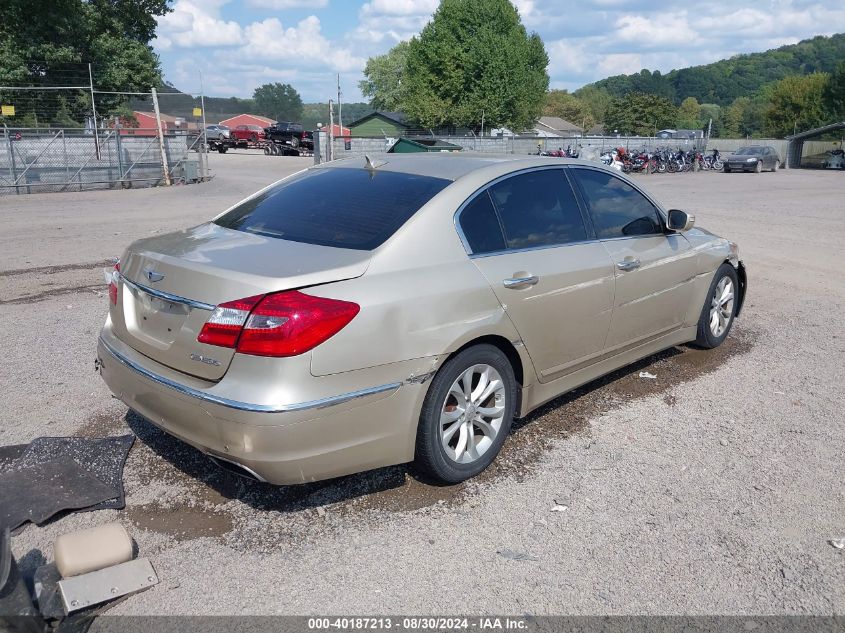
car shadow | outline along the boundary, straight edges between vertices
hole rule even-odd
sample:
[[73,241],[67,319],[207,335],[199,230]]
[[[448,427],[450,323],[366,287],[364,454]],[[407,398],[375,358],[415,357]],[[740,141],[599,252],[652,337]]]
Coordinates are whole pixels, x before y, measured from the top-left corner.
[[295,512],[364,497],[403,486],[407,478],[408,467],[404,465],[387,467],[352,475],[326,480],[286,486],[278,486],[260,482],[234,474],[220,467],[200,451],[163,431],[135,411],[129,410],[124,418],[126,423],[142,443],[156,454],[189,478],[203,483],[215,491],[226,500],[238,500],[256,509],[280,512]]
[[[469,489],[502,477],[523,474],[539,463],[550,441],[588,432],[589,420],[626,401],[663,393],[665,402],[674,407],[675,398],[670,391],[677,385],[720,367],[731,356],[744,353],[751,348],[753,336],[733,336],[715,350],[702,350],[689,346],[673,347],[626,366],[552,400],[536,409],[523,419],[514,420],[510,436],[500,455],[486,471],[471,481],[455,485],[444,485],[429,479],[408,464],[387,467],[323,481],[285,486],[276,486],[244,478],[222,469],[201,452],[162,431],[137,413],[129,411],[124,419],[143,444],[189,478],[202,482],[225,499],[236,499],[256,509],[286,513],[354,501],[358,507],[397,511],[414,509],[459,500]],[[644,370],[654,377],[639,377]]]

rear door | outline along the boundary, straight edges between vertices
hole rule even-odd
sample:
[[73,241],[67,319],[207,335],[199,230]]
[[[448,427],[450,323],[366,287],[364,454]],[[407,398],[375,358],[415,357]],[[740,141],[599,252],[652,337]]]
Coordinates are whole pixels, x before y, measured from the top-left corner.
[[474,196],[460,212],[458,223],[466,246],[474,263],[485,277],[518,330],[541,381],[546,382],[577,368],[601,353],[610,324],[613,301],[614,281],[612,261],[601,244],[593,240],[567,178],[562,167],[530,170],[502,179]]
[[585,167],[570,169],[578,183],[597,236],[613,261],[616,289],[612,321],[606,344],[608,351],[631,346],[682,327],[692,297],[693,281],[697,273],[696,254],[682,234],[667,231],[661,214],[648,197],[624,180],[607,171]]

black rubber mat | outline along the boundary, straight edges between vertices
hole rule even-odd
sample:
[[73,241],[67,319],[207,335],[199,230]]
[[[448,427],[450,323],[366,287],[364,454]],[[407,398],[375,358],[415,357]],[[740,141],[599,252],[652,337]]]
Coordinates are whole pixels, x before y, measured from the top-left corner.
[[24,444],[18,445],[0,446],[0,472],[4,471],[22,456],[28,445]]
[[4,467],[0,463],[0,471],[40,465],[61,458],[69,458],[95,478],[113,488],[117,493],[114,497],[91,506],[77,508],[77,510],[121,509],[125,507],[123,483],[123,469],[130,449],[136,438],[133,434],[113,437],[97,438],[58,437],[43,437],[33,440],[11,466]]
[[15,467],[0,474],[0,528],[6,527],[13,530],[27,522],[42,523],[62,510],[77,510],[94,506],[119,496],[120,492],[116,487],[100,480],[69,457],[61,457],[39,464]]

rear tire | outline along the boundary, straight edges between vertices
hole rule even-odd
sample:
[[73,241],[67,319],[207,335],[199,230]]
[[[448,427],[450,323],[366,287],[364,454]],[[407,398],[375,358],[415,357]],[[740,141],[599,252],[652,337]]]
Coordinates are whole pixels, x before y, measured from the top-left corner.
[[780,166],[779,160],[778,162],[777,159],[774,163],[774,164],[771,171],[773,172],[777,172]]
[[711,349],[720,345],[729,334],[735,317],[738,300],[739,285],[737,272],[731,264],[724,262],[716,272],[709,288],[698,322],[696,344],[705,349]]
[[517,398],[517,384],[512,366],[503,352],[493,345],[483,344],[465,349],[444,363],[430,384],[422,409],[417,431],[415,463],[421,472],[442,483],[453,484],[472,478],[487,468],[499,452],[510,430]]

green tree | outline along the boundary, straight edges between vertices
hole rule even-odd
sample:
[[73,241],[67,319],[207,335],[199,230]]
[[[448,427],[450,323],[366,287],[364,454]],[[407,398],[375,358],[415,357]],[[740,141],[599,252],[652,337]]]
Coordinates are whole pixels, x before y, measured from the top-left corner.
[[262,85],[254,90],[253,99],[256,113],[281,121],[299,121],[303,113],[303,103],[299,94],[291,85],[277,82]]
[[743,127],[743,122],[746,112],[750,106],[751,102],[750,98],[746,97],[738,97],[725,109],[723,119],[723,132],[726,137],[732,137],[736,138],[746,136]]
[[701,106],[695,97],[687,97],[682,102],[678,109],[677,127],[681,129],[697,129],[701,127]]
[[[0,85],[49,87],[88,84],[88,63],[92,63],[94,83],[102,91],[145,91],[161,83],[159,61],[149,44],[155,34],[156,18],[169,12],[168,0],[4,0],[0,25]],[[40,124],[55,120],[81,122],[91,111],[90,95],[84,90],[46,90],[2,95],[3,101],[22,103],[21,114],[37,117]],[[126,99],[118,95],[101,94],[96,97],[98,114],[111,114],[125,109]]]
[[418,36],[411,39],[408,52],[405,87],[402,98],[403,110],[408,117],[428,127],[449,125],[478,127],[483,116],[488,127],[501,126],[521,130],[529,128],[541,113],[549,79],[546,71],[548,57],[541,39],[536,33],[529,35],[522,24],[516,8],[507,0],[443,0],[430,21]]
[[612,96],[624,96],[631,92],[643,92],[667,97],[677,104],[677,96],[694,97],[701,103],[714,103],[726,107],[739,97],[746,96],[750,97],[767,85],[778,81],[790,75],[801,75],[819,71],[832,73],[836,67],[845,57],[845,32],[831,36],[820,36],[768,51],[736,56],[710,64],[674,70],[664,75],[642,71],[629,75],[620,75],[601,80],[591,85],[609,91]]
[[702,127],[706,132],[706,128],[712,119],[711,137],[718,137],[722,136],[722,108],[716,104],[701,104],[700,109],[700,122]]
[[401,110],[403,106],[403,85],[406,69],[409,44],[406,40],[398,44],[385,54],[369,58],[363,71],[365,79],[359,82],[359,88],[363,96],[368,99],[373,109],[391,111]]
[[581,88],[573,94],[584,103],[595,121],[599,122],[603,122],[606,109],[612,97],[607,90],[589,85]]
[[841,61],[831,75],[824,95],[827,108],[832,116],[841,120],[845,119],[845,61]]
[[617,131],[621,134],[630,135],[651,136],[661,129],[672,127],[677,119],[678,109],[667,98],[649,94],[639,93],[632,93],[624,97],[618,97],[611,99],[606,109],[604,120],[605,129],[609,133]]
[[581,127],[586,130],[593,126],[596,122],[587,104],[577,97],[569,93],[565,90],[552,90],[547,93],[542,113],[546,116],[553,116],[562,118]]
[[778,137],[813,128],[829,123],[832,116],[825,98],[830,79],[827,73],[813,73],[805,76],[794,75],[785,78],[774,85],[769,95],[769,103],[764,114],[766,133]]

